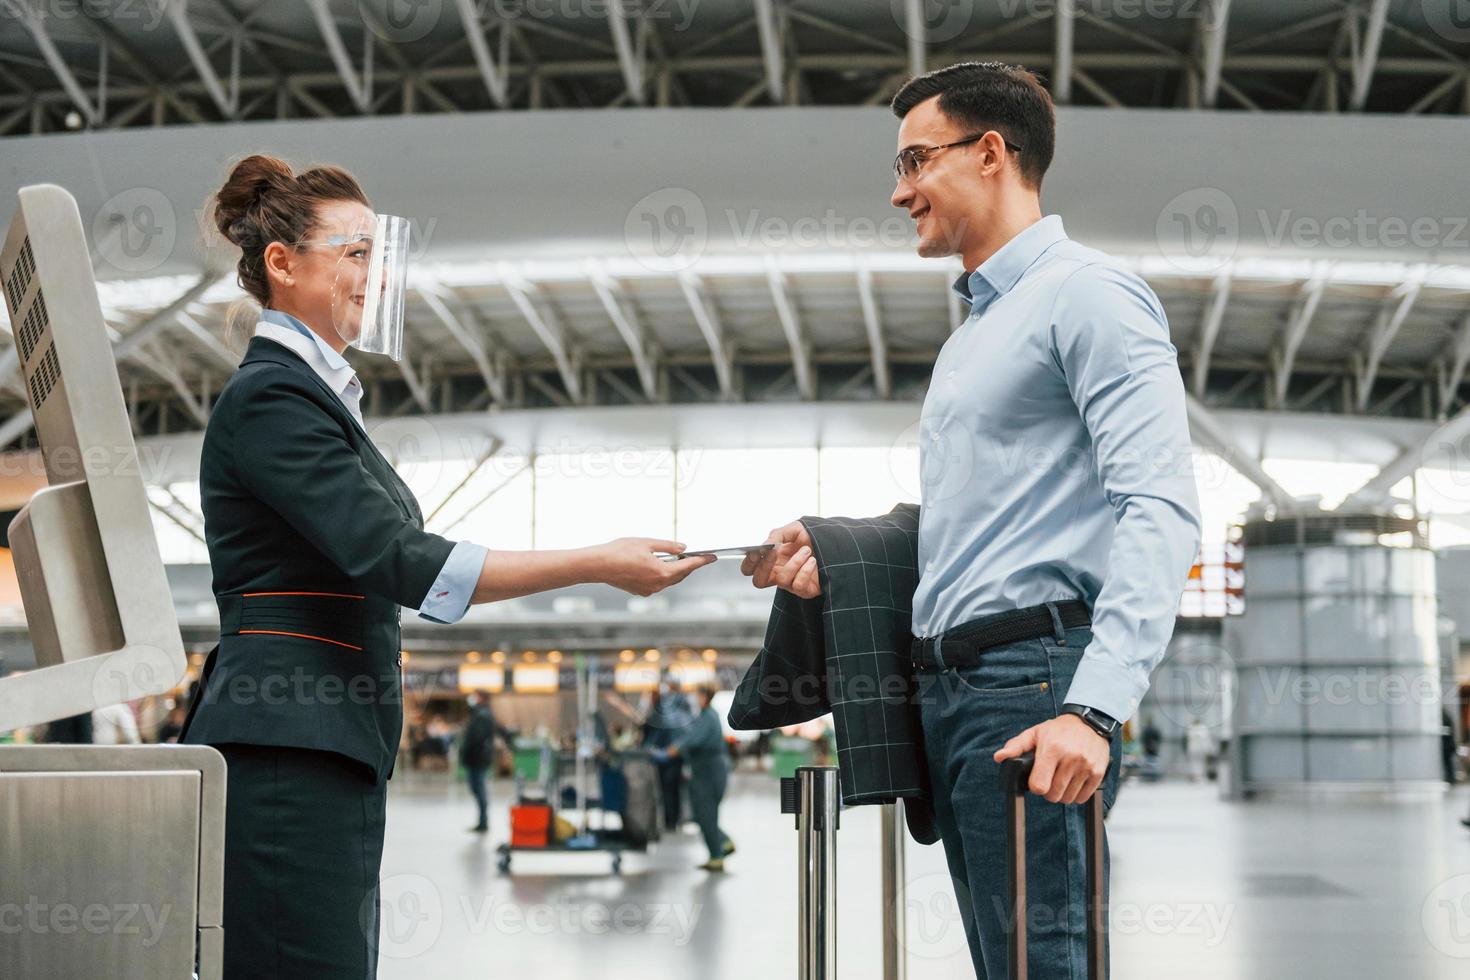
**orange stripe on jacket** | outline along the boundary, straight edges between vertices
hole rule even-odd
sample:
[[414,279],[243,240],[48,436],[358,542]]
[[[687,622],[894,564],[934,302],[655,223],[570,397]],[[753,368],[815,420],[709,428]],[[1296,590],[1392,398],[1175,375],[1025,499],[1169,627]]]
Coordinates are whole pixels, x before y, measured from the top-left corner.
[[355,599],[365,599],[363,595],[333,593],[327,592],[289,591],[274,591],[268,592],[242,593],[243,597],[271,596],[292,595],[335,597]]
[[361,652],[363,647],[323,637],[314,635],[272,630],[243,629],[238,631],[239,634],[257,634],[278,635],[310,639],[325,642]]

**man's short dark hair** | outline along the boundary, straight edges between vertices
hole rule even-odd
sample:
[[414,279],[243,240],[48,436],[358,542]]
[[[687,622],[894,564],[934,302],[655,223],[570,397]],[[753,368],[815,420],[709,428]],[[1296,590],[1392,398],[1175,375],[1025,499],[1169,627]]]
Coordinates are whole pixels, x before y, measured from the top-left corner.
[[1055,115],[1052,99],[1036,74],[1022,67],[993,62],[965,62],[942,68],[908,80],[895,95],[890,106],[897,117],[904,118],[915,106],[938,95],[940,111],[975,135],[994,129],[1011,144],[1022,147],[1018,162],[1021,176],[1029,186],[1039,189],[1055,150]]

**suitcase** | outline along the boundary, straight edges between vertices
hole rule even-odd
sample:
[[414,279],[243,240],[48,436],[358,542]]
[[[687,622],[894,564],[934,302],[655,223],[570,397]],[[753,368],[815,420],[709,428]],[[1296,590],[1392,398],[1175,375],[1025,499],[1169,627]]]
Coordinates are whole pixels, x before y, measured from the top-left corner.
[[659,839],[662,826],[662,809],[657,768],[645,754],[627,753],[620,761],[624,785],[624,804],[620,811],[626,840],[633,847],[642,847]]
[[[1010,903],[1007,910],[1010,925],[1009,974],[1011,980],[1027,980],[1026,876],[1025,797],[1035,755],[1028,753],[1000,764],[1000,781],[1005,800],[1007,847],[1007,874]],[[1104,900],[1103,862],[1104,830],[1102,793],[1100,788],[1084,805],[1086,823],[1087,973],[1089,980],[1107,980],[1107,918]]]
[[512,804],[511,811],[511,846],[520,848],[531,847],[547,847],[551,840],[552,816],[552,808],[544,803]]

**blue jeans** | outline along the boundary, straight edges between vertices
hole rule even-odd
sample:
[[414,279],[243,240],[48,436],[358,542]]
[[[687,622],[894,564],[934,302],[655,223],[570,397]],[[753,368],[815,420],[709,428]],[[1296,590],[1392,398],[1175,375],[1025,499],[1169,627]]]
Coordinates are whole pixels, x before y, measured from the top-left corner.
[[[1058,714],[1091,632],[1085,626],[1063,634],[984,650],[978,667],[918,674],[922,724],[939,829],[977,979],[1000,980],[1008,976],[1008,906],[1004,799],[993,754],[1011,737]],[[1031,977],[1049,980],[1086,980],[1085,821],[1081,805],[1057,805],[1031,794],[1026,801],[1028,954]],[[1115,740],[1103,790],[1105,807],[1110,807],[1117,794],[1121,759],[1121,740]]]
[[679,830],[682,815],[683,773],[683,761],[677,757],[657,764],[663,812],[664,826],[670,833]]
[[477,828],[488,828],[488,816],[489,796],[487,784],[488,766],[482,767],[474,767],[466,766],[466,777],[469,788],[476,802],[478,811],[478,817]]

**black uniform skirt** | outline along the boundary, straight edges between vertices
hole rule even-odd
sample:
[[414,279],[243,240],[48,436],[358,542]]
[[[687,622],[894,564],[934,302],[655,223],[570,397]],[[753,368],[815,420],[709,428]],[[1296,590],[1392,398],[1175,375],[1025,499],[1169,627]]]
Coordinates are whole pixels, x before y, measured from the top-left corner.
[[376,781],[367,767],[337,753],[289,747],[225,744],[216,746],[228,764],[223,919],[225,980],[369,980],[376,976],[378,939],[378,880],[384,836],[386,786]]

